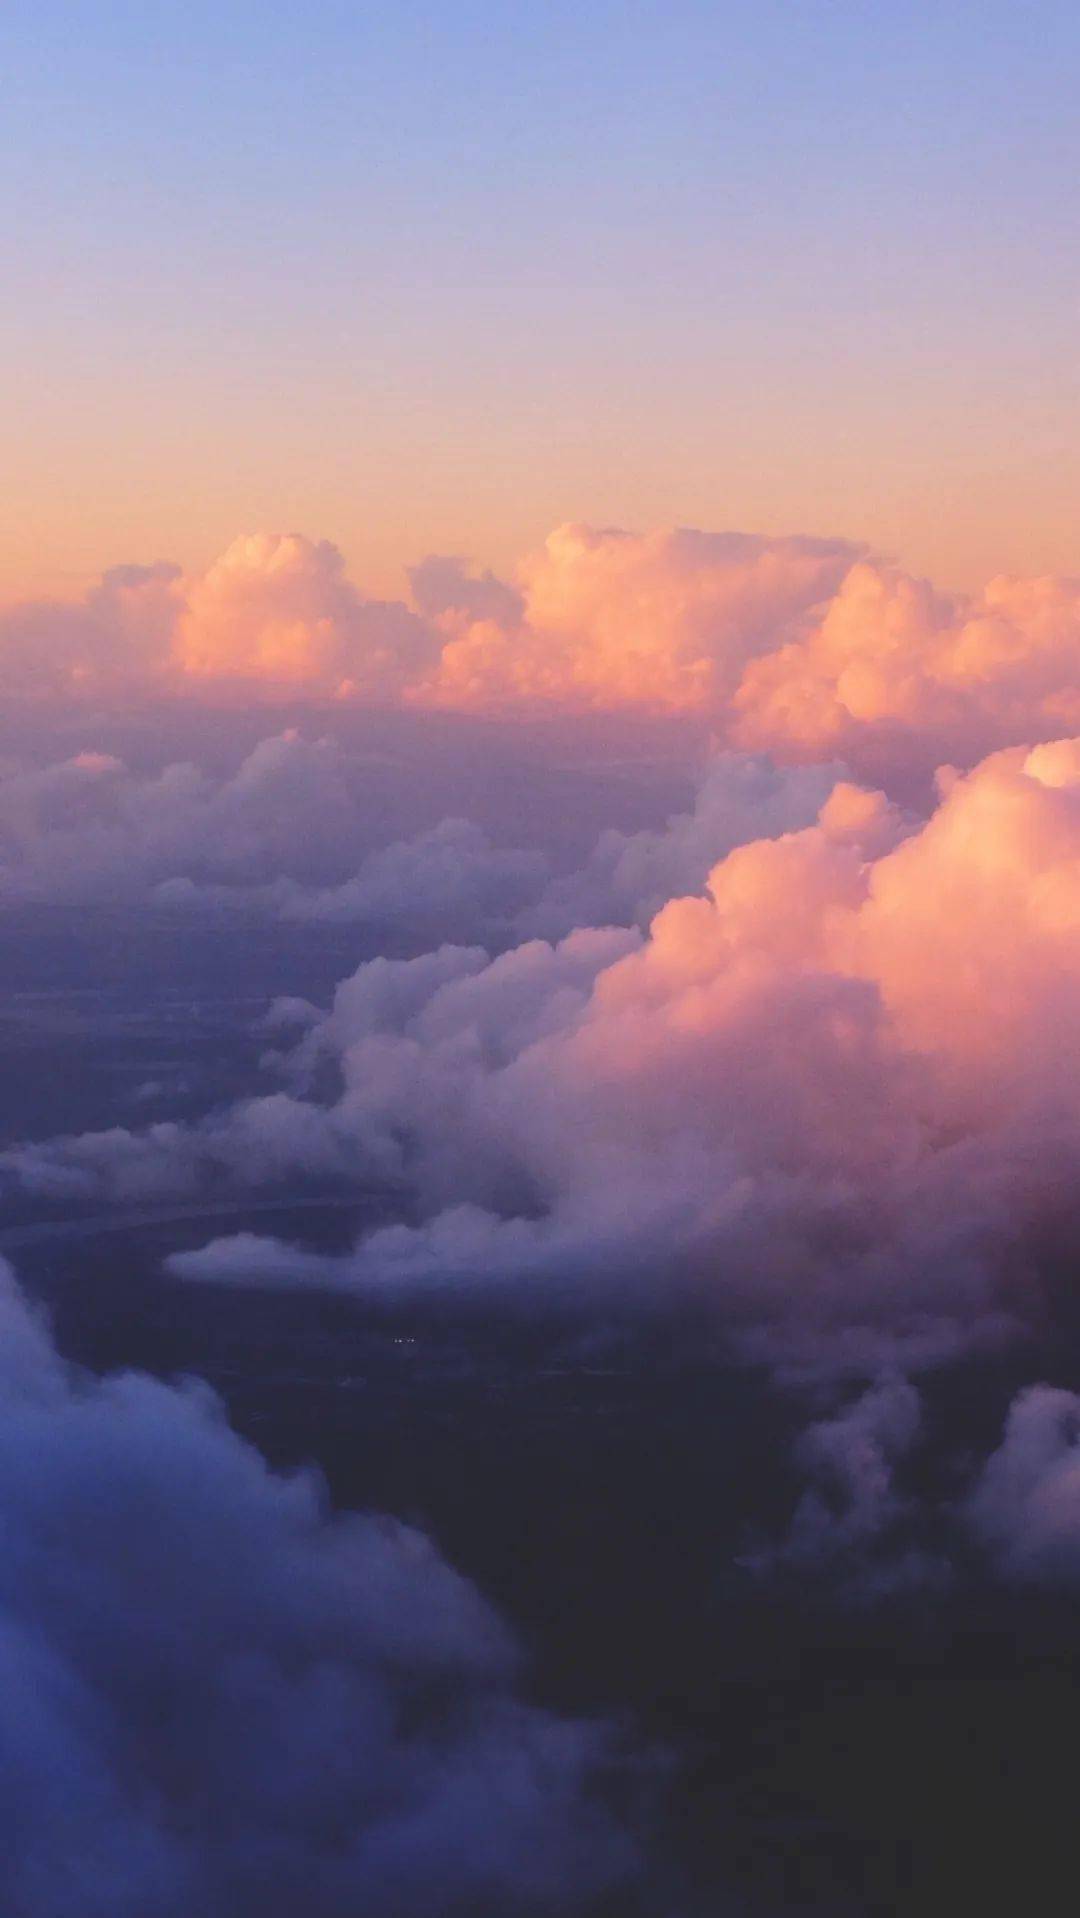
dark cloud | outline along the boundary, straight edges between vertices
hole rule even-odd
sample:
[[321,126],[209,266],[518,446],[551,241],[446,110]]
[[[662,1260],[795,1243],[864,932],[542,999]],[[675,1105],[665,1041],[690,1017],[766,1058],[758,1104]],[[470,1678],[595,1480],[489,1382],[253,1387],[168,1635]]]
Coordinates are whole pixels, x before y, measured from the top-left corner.
[[1075,1587],[1080,1578],[1080,1394],[1042,1383],[1023,1389],[1009,1409],[1001,1444],[986,1462],[968,1498],[964,1514],[971,1529],[1002,1576],[1023,1584]]
[[313,1476],[278,1477],[230,1431],[212,1395],[197,1386],[170,1387],[134,1373],[95,1381],[64,1366],[4,1271],[0,1331],[0,1905],[15,1918],[264,1918],[304,1911],[322,1918],[433,1918],[433,1914],[583,1913],[635,1870],[636,1853],[604,1805],[605,1732],[557,1719],[521,1699],[516,1650],[495,1615],[419,1533],[386,1518],[332,1514]]

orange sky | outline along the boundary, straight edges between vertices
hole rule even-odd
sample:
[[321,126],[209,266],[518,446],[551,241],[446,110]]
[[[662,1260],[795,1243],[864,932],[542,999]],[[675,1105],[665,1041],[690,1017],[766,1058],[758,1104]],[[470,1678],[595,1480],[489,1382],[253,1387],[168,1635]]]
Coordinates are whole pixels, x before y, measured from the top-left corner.
[[332,8],[313,33],[307,11],[286,5],[103,10],[92,31],[73,33],[70,7],[46,0],[0,21],[0,61],[18,79],[5,102],[5,202],[0,214],[6,297],[0,308],[0,597],[76,591],[107,565],[167,558],[201,569],[242,532],[295,530],[335,541],[368,591],[399,591],[403,566],[432,551],[464,553],[503,569],[562,522],[843,535],[950,586],[976,587],[997,572],[1080,572],[1080,401],[1075,8],[1040,5],[1037,30],[1014,7],[949,5],[794,9],[778,0],[653,4],[592,6]]

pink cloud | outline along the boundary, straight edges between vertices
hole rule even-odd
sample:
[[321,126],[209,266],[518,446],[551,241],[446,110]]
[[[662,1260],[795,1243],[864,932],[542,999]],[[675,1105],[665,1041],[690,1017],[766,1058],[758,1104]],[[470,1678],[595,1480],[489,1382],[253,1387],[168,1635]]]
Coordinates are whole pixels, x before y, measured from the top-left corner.
[[0,675],[9,694],[52,699],[172,696],[421,705],[522,718],[544,713],[612,712],[681,715],[709,725],[718,740],[793,760],[837,758],[891,791],[911,790],[943,761],[968,766],[996,747],[1062,736],[1079,725],[1080,582],[1063,578],[993,580],[979,596],[951,597],[845,541],[680,531],[641,534],[562,526],[505,581],[456,559],[429,558],[412,571],[413,605],[369,599],[349,580],[337,548],[296,535],[253,535],[239,539],[204,573],[182,576],[171,566],[115,568],[78,606],[16,606],[0,616]]
[[[329,1013],[312,1017],[288,1059],[289,1091],[182,1132],[90,1136],[6,1153],[5,1174],[40,1191],[75,1179],[81,1191],[166,1189],[174,1177],[196,1184],[213,1165],[238,1178],[300,1171],[405,1184],[417,1220],[372,1233],[345,1258],[327,1261],[267,1248],[263,1273],[344,1285],[582,1281],[665,1295],[672,1286],[698,1288],[748,1329],[769,1327],[769,1353],[784,1364],[826,1338],[833,1363],[865,1365],[873,1347],[927,1357],[1000,1332],[1011,1313],[1040,1307],[1024,1280],[1031,1235],[1071,1232],[1071,1194],[1080,1165],[1080,1113],[1072,1064],[1080,1031],[1080,746],[1070,743],[993,755],[950,788],[922,827],[874,795],[839,781],[814,825],[738,846],[712,868],[704,893],[670,898],[647,931],[579,929],[555,945],[532,939],[492,959],[483,949],[446,947],[415,959],[370,961],[340,987]],[[185,1256],[184,1272],[260,1272],[259,1245]],[[313,1094],[330,1062],[342,1089],[328,1104]]]

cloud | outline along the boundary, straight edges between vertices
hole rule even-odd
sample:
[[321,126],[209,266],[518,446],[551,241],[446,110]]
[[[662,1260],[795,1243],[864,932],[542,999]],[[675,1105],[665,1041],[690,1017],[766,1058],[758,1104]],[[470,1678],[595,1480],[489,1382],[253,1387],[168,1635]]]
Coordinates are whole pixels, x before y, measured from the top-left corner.
[[[423,790],[423,766],[395,760],[376,766],[349,741],[307,737],[294,728],[261,739],[230,771],[179,760],[152,771],[137,770],[114,753],[87,749],[55,763],[0,765],[0,905],[131,900],[174,913],[233,914],[296,925],[330,925],[393,929],[417,942],[483,940],[500,945],[523,935],[559,936],[584,923],[646,923],[667,897],[702,888],[715,860],[743,839],[772,835],[812,822],[839,775],[836,767],[778,768],[764,755],[716,754],[703,767],[692,810],[637,833],[604,827],[584,863],[567,869],[566,848],[501,843],[497,780],[490,794],[475,794],[492,818],[491,828],[458,816],[443,817],[405,837],[388,830],[397,811],[434,810],[440,795]],[[530,807],[541,836],[545,804],[567,775],[540,760],[531,774]],[[602,787],[579,807],[579,829],[587,832],[590,809],[600,824],[608,791]]]
[[438,643],[430,627],[404,604],[366,599],[347,578],[341,554],[329,541],[262,533],[238,538],[205,572],[186,575],[170,564],[112,569],[81,603],[16,605],[0,615],[0,676],[9,694],[37,697],[144,699],[161,694],[283,698],[299,690],[312,699],[392,700],[431,665]]
[[685,891],[702,891],[715,861],[744,840],[775,835],[812,822],[838,782],[838,767],[778,768],[764,756],[721,752],[708,762],[699,781],[692,812],[672,816],[661,826],[632,833],[609,827],[601,831],[585,863],[571,871],[552,872],[552,860],[539,850],[497,846],[485,830],[467,819],[447,818],[428,830],[366,854],[356,872],[337,886],[312,887],[285,876],[263,886],[197,885],[189,879],[164,881],[155,891],[155,902],[177,908],[234,908],[300,924],[399,926],[448,942],[480,939],[505,944],[513,934],[557,939],[584,925],[646,925],[663,903]]
[[[959,1607],[988,1572],[1010,1586],[1072,1587],[1080,1573],[1080,1396],[1043,1384],[1019,1393],[993,1455],[973,1468],[932,1425],[935,1385],[912,1374],[1046,1328],[1080,1252],[1080,699],[1080,584],[999,579],[975,596],[948,595],[846,542],[564,528],[505,579],[450,556],[414,568],[408,605],[367,599],[326,542],[253,536],[197,575],[164,566],[114,569],[79,605],[16,607],[0,617],[0,679],[10,712],[0,779],[0,903],[66,903],[74,942],[82,909],[114,900],[168,916],[180,941],[203,915],[309,951],[351,927],[350,973],[325,1007],[283,997],[266,1026],[263,1090],[193,1120],[67,1132],[0,1150],[0,1196],[75,1209],[208,1200],[242,1216],[250,1195],[347,1197],[370,1223],[334,1255],[241,1231],[169,1261],[191,1283],[330,1287],[391,1301],[447,1292],[509,1309],[667,1312],[814,1397],[790,1456],[788,1518],[743,1563],[801,1600],[815,1590],[871,1602],[952,1586]],[[73,1373],[0,1273],[0,1760],[10,1807],[0,1906],[30,1918],[315,1915],[596,1911],[637,1862],[607,1807],[613,1745],[604,1730],[560,1721],[530,1703],[507,1631],[423,1536],[388,1519],[332,1515],[315,1481],[275,1477],[196,1388]],[[161,1082],[141,1081],[128,1113],[158,1113]]]
[[241,537],[204,572],[185,575],[169,565],[115,568],[77,605],[16,605],[0,615],[0,679],[7,695],[48,700],[223,700],[446,708],[513,719],[590,712],[679,716],[710,727],[718,743],[798,762],[837,759],[896,797],[919,797],[938,763],[969,767],[993,749],[1072,733],[1079,726],[1080,580],[996,577],[978,595],[949,595],[845,540],[677,530],[642,534],[570,524],[560,527],[505,580],[453,557],[429,557],[410,573],[412,602],[372,600],[349,580],[336,547],[295,534]]
[[114,755],[85,751],[61,763],[39,768],[0,770],[0,900],[130,897],[163,879],[181,875],[193,881],[254,882],[280,876],[337,877],[365,843],[365,819],[342,752],[327,741],[307,741],[294,731],[260,741],[230,777],[213,777],[190,762],[174,763],[151,775],[135,772]]
[[364,600],[346,578],[341,554],[329,541],[314,542],[298,536],[255,535],[237,540],[206,573],[191,582],[176,633],[175,656],[180,672],[192,681],[239,681],[286,689],[300,686],[323,697],[379,699],[394,695],[427,663],[434,640],[422,621],[400,604]]
[[1009,1409],[1001,1445],[985,1463],[963,1511],[970,1528],[1002,1575],[1021,1584],[1074,1585],[1080,1577],[1080,1395],[1039,1383],[1020,1392]]
[[780,1542],[743,1555],[739,1563],[758,1577],[821,1582],[850,1602],[870,1603],[924,1589],[940,1592],[953,1576],[948,1560],[925,1547],[918,1537],[926,1516],[917,1500],[899,1488],[897,1475],[924,1438],[923,1405],[910,1380],[895,1372],[882,1374],[864,1392],[831,1416],[812,1423],[801,1432],[794,1450],[794,1465],[804,1485],[786,1535]]
[[[1080,1021],[1080,748],[1073,743],[996,755],[949,786],[931,820],[915,831],[882,800],[841,782],[809,828],[736,848],[712,870],[706,896],[670,900],[647,933],[578,931],[554,946],[536,940],[496,957],[451,948],[422,960],[363,965],[293,1052],[294,1095],[316,1137],[355,1139],[367,1166],[402,1184],[420,1218],[374,1231],[345,1259],[294,1258],[294,1277],[341,1285],[510,1284],[528,1277],[663,1296],[691,1288],[753,1332],[766,1327],[773,1361],[820,1345],[842,1364],[907,1349],[921,1361],[1004,1331],[1012,1314],[1039,1310],[1039,1289],[1026,1279],[1039,1244],[1071,1244],[1080,1128],[1070,1037]],[[175,1261],[190,1276],[239,1271],[238,1248],[211,1247]],[[324,1106],[304,1091],[321,1061],[340,1073],[341,1094]],[[280,1281],[289,1271],[279,1248],[266,1256]],[[259,1272],[259,1243],[243,1248],[250,1273]]]
[[416,937],[506,936],[519,912],[542,892],[550,863],[540,850],[498,846],[479,825],[449,817],[405,839],[377,845],[386,790],[407,776],[392,767],[375,780],[365,763],[328,739],[309,740],[292,730],[259,741],[231,774],[208,773],[190,762],[171,763],[155,774],[136,772],[115,755],[87,750],[51,766],[0,768],[0,905],[133,899],[172,911],[235,912],[291,923],[408,926]]
[[880,1375],[865,1391],[801,1431],[792,1450],[795,1469],[803,1484],[787,1531],[779,1540],[755,1543],[737,1562],[756,1578],[806,1590],[807,1579],[827,1596],[866,1604],[921,1591],[941,1596],[949,1585],[969,1598],[986,1592],[986,1582],[1052,1591],[1070,1590],[1080,1582],[1080,1394],[1041,1382],[1023,1387],[1007,1407],[1001,1441],[988,1457],[972,1459],[969,1448],[953,1449],[927,1431],[922,1398],[910,1380],[895,1372]]
[[137,885],[161,903],[225,902],[309,923],[397,923],[421,946],[435,927],[459,937],[409,959],[367,962],[282,1054],[285,1086],[189,1124],[123,1128],[13,1146],[0,1154],[0,1178],[9,1189],[71,1203],[144,1200],[294,1183],[385,1188],[399,1212],[342,1259],[319,1261],[250,1243],[183,1256],[187,1275],[250,1272],[343,1285],[495,1284],[511,1276],[660,1297],[696,1288],[722,1306],[750,1345],[764,1337],[772,1362],[798,1366],[815,1345],[852,1367],[947,1354],[1038,1308],[1029,1269],[1076,1234],[1071,1200],[1080,1138],[1072,1060],[1080,1040],[1080,745],[1069,739],[993,753],[968,774],[942,773],[935,809],[923,820],[830,768],[778,768],[766,758],[720,753],[705,774],[694,808],[655,830],[605,833],[577,872],[554,872],[535,851],[497,845],[482,829],[454,820],[389,845],[363,847],[368,822],[343,748],[286,733],[262,742],[233,774],[211,775],[182,764],[142,777],[102,752],[0,782],[0,819],[10,847],[9,883],[82,896]]
[[771,750],[813,756],[829,751],[885,780],[921,762],[927,770],[949,758],[966,767],[991,748],[1072,731],[1080,719],[1075,683],[1080,634],[1080,582],[1057,577],[1038,580],[994,579],[978,597],[950,598],[895,568],[865,561],[854,564],[810,635],[758,656],[750,665],[736,694],[734,735],[742,745],[768,744]]
[[445,639],[437,673],[424,695],[444,702],[486,707],[546,702],[722,713],[749,658],[800,630],[815,606],[829,599],[858,553],[847,542],[679,531],[642,536],[566,524],[519,568],[520,602],[505,606],[458,593],[437,617]]
[[672,816],[662,828],[627,833],[610,827],[601,833],[589,858],[577,871],[555,877],[535,904],[520,913],[521,930],[553,939],[587,923],[647,924],[670,898],[703,891],[714,864],[741,843],[782,834],[812,824],[841,776],[836,765],[781,769],[765,756],[722,751],[710,759],[699,782],[692,812]]
[[135,1373],[95,1380],[64,1366],[6,1270],[0,1271],[0,1517],[5,1542],[0,1579],[0,1770],[5,1783],[0,1903],[21,1918],[190,1918],[265,1918],[303,1910],[321,1918],[374,1910],[388,1918],[457,1913],[584,1913],[636,1868],[635,1851],[605,1806],[602,1780],[612,1758],[602,1729],[555,1719],[519,1696],[517,1652],[499,1620],[421,1534],[388,1518],[332,1513],[314,1476],[277,1477],[231,1430],[205,1387],[164,1385]]
[[908,1379],[896,1374],[884,1376],[837,1416],[810,1425],[799,1438],[796,1461],[810,1484],[796,1511],[785,1553],[793,1560],[812,1559],[872,1542],[893,1525],[903,1508],[894,1483],[894,1466],[909,1453],[920,1435],[922,1411],[919,1395]]
[[468,820],[449,818],[411,839],[395,841],[364,856],[356,873],[336,885],[313,887],[283,876],[264,886],[199,885],[187,878],[165,880],[154,889],[154,902],[173,909],[234,910],[303,925],[358,925],[407,928],[415,936],[467,939],[474,936],[505,938],[511,933],[519,914],[542,888],[549,864],[540,851],[496,847],[484,830]]
[[167,563],[148,566],[118,566],[105,573],[79,604],[44,601],[23,603],[0,611],[0,684],[7,697],[55,700],[121,697],[170,682],[173,635],[184,597],[179,568]]
[[[907,1378],[886,1374],[831,1416],[807,1426],[797,1440],[793,1462],[806,1483],[784,1538],[746,1553],[739,1562],[760,1579],[816,1579],[848,1599],[875,1600],[920,1588],[939,1591],[958,1580],[967,1591],[983,1589],[985,1579],[1021,1587],[1068,1591],[1080,1582],[1080,1394],[1041,1382],[1023,1387],[1008,1405],[1000,1444],[978,1463],[928,1442],[920,1395]],[[913,1455],[922,1452],[933,1469],[919,1491],[903,1488],[902,1475]],[[928,1494],[927,1483],[940,1487],[937,1500]]]

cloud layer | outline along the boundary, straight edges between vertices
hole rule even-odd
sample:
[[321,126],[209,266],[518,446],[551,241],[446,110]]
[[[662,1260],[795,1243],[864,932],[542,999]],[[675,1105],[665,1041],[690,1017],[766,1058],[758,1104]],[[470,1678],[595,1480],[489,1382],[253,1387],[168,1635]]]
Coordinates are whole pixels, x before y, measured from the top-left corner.
[[[229,1240],[176,1261],[186,1275],[366,1286],[500,1285],[522,1298],[552,1285],[648,1298],[699,1292],[778,1355],[820,1344],[832,1364],[865,1364],[878,1343],[924,1357],[1002,1333],[1011,1317],[1039,1312],[1039,1263],[1076,1232],[1070,1196],[1080,1158],[1080,1113],[1071,1063],[1080,1037],[1080,744],[1069,741],[993,755],[967,776],[948,779],[933,815],[920,825],[873,792],[839,780],[811,825],[737,846],[713,866],[703,892],[670,898],[643,934],[634,923],[523,942],[492,956],[483,947],[446,945],[411,959],[368,961],[338,989],[332,1008],[282,1007],[284,1089],[209,1116],[201,1125],[83,1135],[6,1151],[0,1170],[16,1187],[49,1196],[131,1198],[293,1178],[374,1183],[395,1194],[404,1219],[364,1238],[349,1258],[326,1260],[271,1243]],[[643,836],[644,885],[699,855],[699,822],[676,819],[668,844]],[[762,772],[766,806],[805,805],[808,794],[772,788]]]
[[[996,755],[951,786],[928,823],[913,831],[882,798],[840,782],[811,828],[736,848],[711,871],[706,896],[670,900],[647,933],[577,931],[555,946],[533,941],[491,960],[480,950],[446,949],[419,961],[362,966],[293,1056],[298,1082],[324,1058],[339,1068],[344,1090],[328,1109],[295,1097],[282,1131],[352,1143],[368,1173],[403,1181],[427,1217],[374,1234],[337,1268],[296,1257],[294,1268],[346,1283],[421,1283],[578,1273],[700,1286],[733,1309],[802,1323],[890,1328],[917,1343],[985,1329],[1023,1300],[1022,1269],[1035,1233],[1071,1229],[1066,1168],[1076,1166],[1080,1140],[1072,1060],[1080,1017],[1080,747],[1069,743]],[[188,1273],[257,1269],[260,1247],[230,1245],[180,1261]]]
[[517,716],[588,710],[663,713],[704,719],[726,744],[801,759],[837,757],[891,790],[924,778],[943,760],[967,766],[996,747],[1064,735],[1079,724],[1080,581],[997,577],[978,596],[947,595],[845,541],[680,531],[639,535],[567,524],[505,582],[451,558],[428,558],[412,574],[412,603],[372,601],[348,580],[336,548],[295,535],[242,537],[203,574],[185,576],[169,565],[115,568],[77,605],[21,604],[0,615],[0,678],[9,697],[133,700],[162,696],[420,705]]
[[[558,936],[586,923],[646,923],[661,903],[681,890],[700,889],[716,859],[746,838],[774,834],[812,821],[835,781],[835,767],[779,769],[764,756],[721,752],[705,764],[691,810],[638,833],[603,825],[582,865],[568,864],[564,850],[508,844],[499,830],[499,791],[480,796],[492,824],[446,815],[401,838],[388,823],[395,812],[434,811],[437,794],[424,794],[422,772],[408,762],[375,765],[348,743],[289,730],[264,738],[229,771],[207,770],[189,760],[167,762],[159,771],[137,770],[114,753],[88,749],[57,762],[0,764],[0,909],[30,904],[135,902],[173,913],[241,914],[298,925],[397,929],[422,945],[436,939],[504,943],[526,931]],[[531,803],[542,824],[542,808],[566,775],[541,761],[532,772]],[[598,821],[602,819],[603,788],[590,799]]]
[[[941,1357],[1038,1317],[1048,1272],[1074,1242],[1080,1119],[1070,1065],[1080,1038],[1080,747],[1076,740],[1080,586],[1067,580],[995,580],[979,598],[949,597],[846,542],[677,532],[642,536],[565,526],[506,581],[452,558],[428,558],[412,574],[410,607],[365,600],[332,547],[295,537],[242,539],[198,578],[167,566],[115,569],[80,607],[16,607],[0,622],[0,667],[10,695],[69,718],[78,750],[0,764],[0,904],[131,902],[155,912],[350,929],[405,956],[364,961],[327,1008],[283,1000],[267,1045],[276,1087],[186,1125],[167,1123],[28,1142],[0,1155],[0,1177],[16,1192],[77,1204],[311,1184],[391,1194],[397,1217],[333,1260],[242,1235],[177,1259],[185,1276],[378,1288],[500,1287],[513,1296],[705,1297],[747,1348],[779,1365],[862,1369]],[[688,807],[641,828],[603,826],[555,841],[547,806],[588,771],[585,735],[560,759],[561,724],[587,712],[680,715],[714,742]],[[332,715],[367,709],[421,730],[438,708],[481,715],[501,753],[523,719],[557,715],[514,830],[502,818],[502,774],[473,811],[443,811],[425,796],[423,740],[375,779]],[[94,703],[134,701],[163,740],[156,716],[233,700],[320,704],[300,728],[279,721],[233,756],[122,755],[101,745]]]

